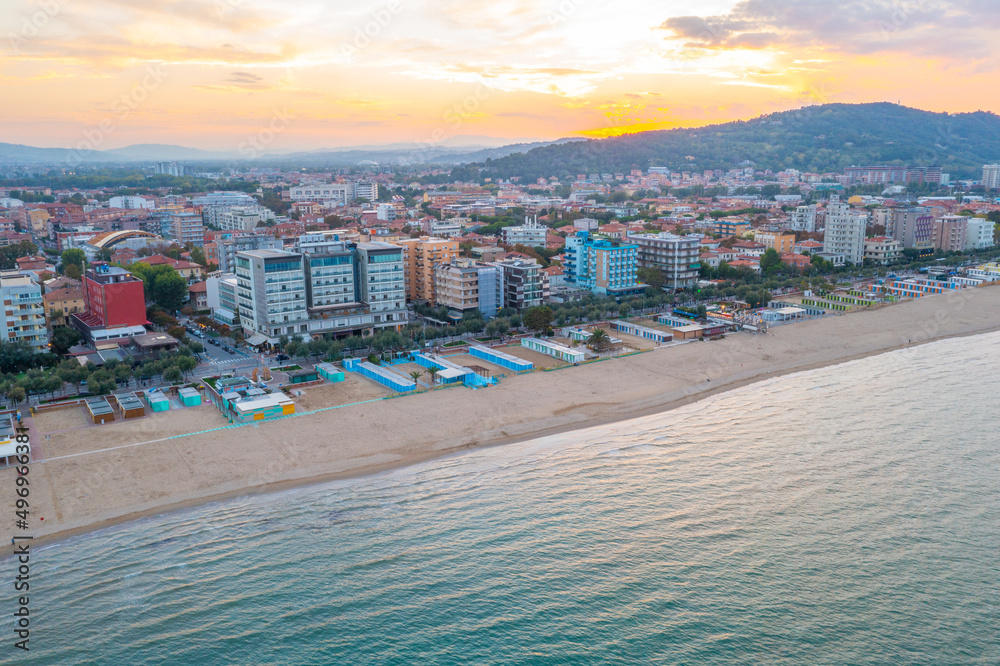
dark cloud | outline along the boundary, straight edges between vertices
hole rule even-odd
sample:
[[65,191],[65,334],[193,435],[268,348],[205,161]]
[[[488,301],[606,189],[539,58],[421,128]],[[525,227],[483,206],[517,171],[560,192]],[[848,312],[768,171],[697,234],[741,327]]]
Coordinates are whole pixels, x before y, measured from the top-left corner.
[[258,84],[263,81],[263,77],[247,72],[236,71],[231,73],[228,81],[237,84],[250,84],[248,85]]
[[901,50],[923,55],[981,56],[987,54],[992,38],[982,29],[1000,25],[1000,17],[995,0],[742,0],[726,15],[702,17],[685,16],[668,19],[661,27],[695,46],[706,48],[767,48],[773,46],[825,46],[852,53],[865,54],[886,50]]

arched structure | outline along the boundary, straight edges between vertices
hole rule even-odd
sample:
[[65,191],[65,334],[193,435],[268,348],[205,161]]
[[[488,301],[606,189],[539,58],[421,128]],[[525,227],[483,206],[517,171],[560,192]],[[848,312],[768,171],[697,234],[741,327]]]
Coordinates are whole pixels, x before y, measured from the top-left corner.
[[88,244],[100,249],[109,248],[123,241],[134,238],[146,238],[164,240],[159,236],[149,232],[137,230],[120,230],[105,233],[94,237],[88,241]]

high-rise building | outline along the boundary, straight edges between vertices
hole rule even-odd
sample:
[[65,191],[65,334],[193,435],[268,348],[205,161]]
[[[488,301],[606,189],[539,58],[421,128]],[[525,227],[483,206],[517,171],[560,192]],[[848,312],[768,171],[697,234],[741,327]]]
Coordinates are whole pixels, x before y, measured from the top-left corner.
[[699,276],[700,264],[700,238],[696,236],[680,236],[666,232],[655,234],[628,234],[627,241],[638,246],[638,267],[643,268],[660,268],[667,278],[666,286],[677,288],[690,286],[696,282]]
[[544,298],[544,275],[539,264],[534,260],[529,260],[518,258],[494,263],[502,272],[502,281],[503,307],[511,307],[519,311],[542,305]]
[[0,329],[0,340],[7,343],[22,341],[26,342],[37,352],[47,351],[48,341],[41,287],[28,276],[15,271],[0,272],[0,297],[2,297],[4,310],[3,325]]
[[934,217],[922,208],[912,207],[896,209],[892,229],[892,237],[902,243],[904,249],[914,249],[924,252],[931,252],[934,247]]
[[251,344],[275,343],[280,336],[301,337],[308,332],[306,281],[302,255],[278,250],[252,250],[236,254],[237,301],[240,320]]
[[260,211],[253,208],[243,207],[230,207],[217,216],[217,226],[222,230],[245,231],[252,231],[263,221]]
[[487,318],[494,317],[503,305],[502,278],[501,269],[496,266],[483,264],[471,259],[458,258],[446,264],[440,264],[435,267],[435,281],[436,305],[448,307],[451,312],[458,316],[470,311],[478,310]]
[[306,234],[299,239],[297,252],[278,250],[255,250],[236,253],[237,315],[252,345],[275,344],[281,336],[297,337],[304,340],[323,334],[355,335],[381,328],[398,328],[406,323],[402,254],[401,248],[383,243],[364,243],[357,245],[339,240],[335,234]]
[[789,212],[788,228],[795,231],[816,232],[817,207],[814,203],[809,205],[799,206],[793,211]]
[[536,218],[526,218],[525,225],[504,227],[501,231],[502,242],[508,245],[523,245],[527,247],[545,247],[547,232],[547,228],[539,223]]
[[459,255],[460,248],[458,240],[427,237],[414,239],[400,239],[392,243],[402,248],[405,278],[406,299],[410,301],[432,303],[436,302],[435,295],[434,270],[437,265],[448,263]]
[[82,280],[85,304],[85,312],[71,315],[68,323],[81,333],[88,344],[94,345],[126,340],[133,336],[146,334],[146,307],[143,282],[124,269],[99,262],[86,271]]
[[966,250],[978,250],[987,249],[995,246],[995,223],[989,220],[982,218],[970,218],[967,223],[968,227],[966,241]]
[[238,299],[237,295],[238,283],[235,274],[227,273],[225,274],[214,274],[206,279],[207,302],[212,314],[213,319],[234,329],[241,325],[238,316]]
[[945,216],[934,220],[934,247],[946,252],[960,252],[965,250],[968,228],[968,218],[961,216]]
[[169,211],[165,217],[166,225],[165,235],[169,236],[182,245],[189,243],[201,248],[204,244],[204,221],[201,213],[190,211]]
[[358,243],[356,250],[359,300],[367,304],[374,319],[374,328],[400,328],[409,319],[405,301],[405,284],[402,248],[396,245],[381,242]]
[[786,234],[774,231],[756,231],[754,235],[754,241],[774,250],[780,253],[788,253],[792,252],[796,241],[794,234]]
[[1000,164],[995,164],[991,165],[984,165],[982,183],[985,189],[989,190],[994,189],[1000,189]]
[[846,262],[859,265],[863,263],[867,225],[867,216],[853,213],[849,204],[840,201],[839,196],[833,195],[827,207],[824,232],[824,253],[829,254],[842,255]]
[[646,287],[638,282],[638,245],[592,237],[588,231],[580,231],[574,236],[568,238],[566,246],[565,278],[567,282],[602,295],[621,296],[641,293]]
[[282,249],[283,245],[282,241],[271,236],[260,234],[248,234],[244,235],[234,235],[228,238],[224,238],[216,241],[216,250],[218,257],[217,262],[221,273],[235,273],[235,259],[238,252],[258,250],[277,250]]

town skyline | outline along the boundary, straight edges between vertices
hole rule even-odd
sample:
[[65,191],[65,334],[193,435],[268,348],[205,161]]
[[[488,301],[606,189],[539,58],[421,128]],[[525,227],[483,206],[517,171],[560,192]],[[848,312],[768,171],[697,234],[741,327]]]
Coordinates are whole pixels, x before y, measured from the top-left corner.
[[576,137],[596,138],[647,130],[702,126],[828,102],[856,103],[888,101],[931,111],[956,113],[1000,108],[1000,95],[990,83],[999,47],[987,40],[996,20],[986,4],[975,0],[898,5],[893,3],[683,2],[655,3],[633,0],[613,5],[575,0],[540,5],[519,0],[497,3],[364,2],[347,9],[314,3],[289,11],[270,1],[224,0],[196,5],[172,1],[148,8],[121,0],[98,0],[83,7],[55,0],[41,6],[18,0],[0,8],[0,18],[12,29],[3,40],[4,60],[0,71],[10,98],[22,101],[4,108],[2,141],[44,147],[72,147],[99,134],[98,149],[114,149],[134,144],[161,143],[231,151],[265,127],[273,130],[272,152],[399,143],[447,143],[461,137],[490,138],[499,144]]

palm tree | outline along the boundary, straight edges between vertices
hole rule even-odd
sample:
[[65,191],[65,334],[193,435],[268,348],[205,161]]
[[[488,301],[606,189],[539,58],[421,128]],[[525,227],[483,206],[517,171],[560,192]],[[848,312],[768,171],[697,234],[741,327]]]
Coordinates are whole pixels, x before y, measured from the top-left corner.
[[435,367],[430,367],[427,371],[431,378],[431,384],[433,385],[435,382],[436,375],[439,371],[439,368]]
[[595,328],[588,339],[587,345],[595,351],[600,351],[610,346],[610,335],[603,329],[599,328]]
[[423,374],[423,372],[419,371],[414,371],[410,373],[409,372],[409,376],[414,380],[415,384]]

